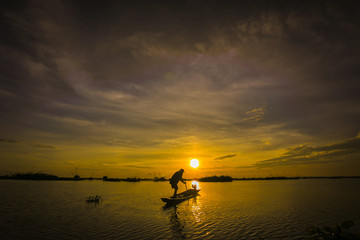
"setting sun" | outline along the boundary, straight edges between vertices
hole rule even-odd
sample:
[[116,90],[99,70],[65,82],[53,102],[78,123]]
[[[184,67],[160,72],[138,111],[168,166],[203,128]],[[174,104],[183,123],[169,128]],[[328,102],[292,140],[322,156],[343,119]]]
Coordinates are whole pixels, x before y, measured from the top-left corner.
[[196,159],[192,159],[190,162],[190,166],[194,168],[197,168],[199,165],[199,161]]

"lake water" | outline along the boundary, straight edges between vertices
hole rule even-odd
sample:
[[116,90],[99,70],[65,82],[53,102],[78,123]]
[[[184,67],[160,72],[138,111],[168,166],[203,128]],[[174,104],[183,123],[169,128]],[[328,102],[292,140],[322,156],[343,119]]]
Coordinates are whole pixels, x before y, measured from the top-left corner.
[[[201,195],[173,207],[165,208],[160,198],[169,196],[173,193],[168,182],[155,182],[147,181],[134,183],[124,182],[82,181],[38,181],[0,180],[0,239],[259,239],[301,239],[306,236],[306,228],[311,225],[321,226],[332,225],[350,219],[356,222],[351,232],[360,232],[360,179],[308,179],[304,180],[240,181],[228,183],[200,183]],[[85,198],[91,195],[101,195],[104,200],[98,204],[85,202]],[[183,184],[179,183],[179,192],[185,190]],[[191,187],[191,181],[186,185]]]

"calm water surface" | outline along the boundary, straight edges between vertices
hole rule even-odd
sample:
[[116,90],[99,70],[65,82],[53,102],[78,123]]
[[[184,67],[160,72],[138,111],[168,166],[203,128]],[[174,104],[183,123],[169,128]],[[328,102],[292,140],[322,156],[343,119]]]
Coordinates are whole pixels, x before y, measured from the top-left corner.
[[[265,239],[300,239],[306,236],[306,228],[311,225],[322,226],[335,224],[350,219],[354,220],[356,225],[352,228],[352,232],[360,232],[360,179],[307,179],[309,180],[237,181],[230,183],[200,183],[200,196],[184,202],[174,207],[165,208],[160,198],[172,195],[169,182],[140,182],[136,183],[120,182],[85,181],[28,181],[0,180],[0,239],[184,239],[257,239],[261,237]],[[85,202],[85,198],[91,195],[101,195],[104,200],[98,204]],[[179,183],[180,191],[185,186]]]

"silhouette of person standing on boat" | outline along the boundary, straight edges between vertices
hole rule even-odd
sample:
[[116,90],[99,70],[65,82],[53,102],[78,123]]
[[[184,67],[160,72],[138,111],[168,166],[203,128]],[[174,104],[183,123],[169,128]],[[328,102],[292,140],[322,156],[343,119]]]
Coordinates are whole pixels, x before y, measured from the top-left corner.
[[180,169],[180,170],[174,173],[170,180],[171,187],[174,188],[174,193],[173,197],[176,197],[178,189],[178,186],[177,185],[179,181],[180,181],[186,185],[186,183],[182,177],[184,172],[184,169]]

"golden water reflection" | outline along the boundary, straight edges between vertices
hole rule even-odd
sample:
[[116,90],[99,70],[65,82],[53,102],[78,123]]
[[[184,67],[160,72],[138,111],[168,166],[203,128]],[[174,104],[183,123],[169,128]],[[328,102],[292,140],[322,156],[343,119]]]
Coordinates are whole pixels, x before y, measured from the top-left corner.
[[[191,211],[194,218],[195,222],[201,222],[201,218],[203,214],[202,211],[201,207],[201,203],[199,201],[197,197],[196,197],[192,199]],[[192,181],[191,185],[193,189],[201,189],[198,181]]]
[[203,213],[202,212],[200,205],[193,205],[191,210],[192,212],[192,214],[195,220],[195,222],[201,222]]
[[191,187],[194,189],[200,189],[200,185],[199,182],[194,180],[194,181],[191,182]]
[[[173,206],[169,206],[163,208],[169,215],[170,224],[172,232],[174,238],[179,239],[188,237],[185,230],[187,228],[193,228],[195,223],[199,223],[203,222],[203,216],[205,215],[202,208],[200,196],[196,196],[181,203]],[[199,182],[195,181],[191,181],[191,187],[196,189],[200,189]]]

